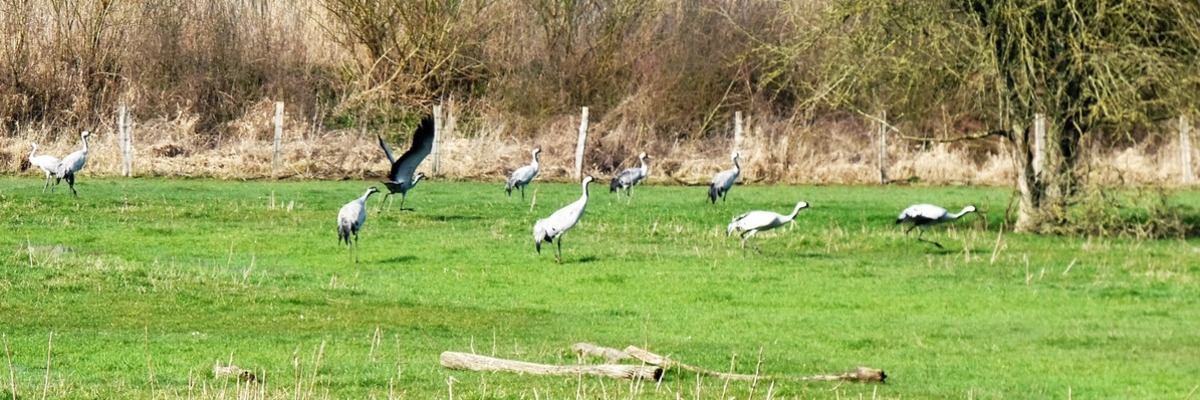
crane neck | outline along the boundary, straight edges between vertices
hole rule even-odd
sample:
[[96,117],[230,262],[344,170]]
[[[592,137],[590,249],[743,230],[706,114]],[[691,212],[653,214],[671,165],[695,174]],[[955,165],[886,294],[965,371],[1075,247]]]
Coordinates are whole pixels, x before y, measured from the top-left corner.
[[581,182],[582,190],[582,194],[581,199],[585,200],[588,198],[589,194],[589,188],[588,186],[591,182],[591,180],[587,180],[582,183]]
[[732,168],[736,171],[740,171],[740,168],[739,157],[733,157],[734,168]]
[[533,152],[532,157],[532,161],[531,165],[535,166],[536,168],[539,164],[538,159],[538,152]]
[[30,151],[29,157],[32,158],[34,157],[37,150],[37,145],[35,144],[31,144],[32,148],[31,153]]
[[649,170],[648,165],[645,158],[643,157],[644,158],[640,158],[642,173],[643,171],[643,176],[645,176],[649,174]]
[[89,149],[87,136],[86,135],[82,136],[81,135],[82,145],[82,150],[86,153]]
[[361,197],[359,199],[360,202],[365,203],[371,194],[375,193],[376,192],[368,189],[365,194]]
[[948,219],[957,219],[966,214],[973,211],[968,207],[966,207],[958,213],[954,214],[949,214]]
[[785,222],[793,220],[798,214],[800,210],[806,206],[807,205],[803,202],[799,202],[795,207],[793,211],[790,215],[786,216],[786,220]]

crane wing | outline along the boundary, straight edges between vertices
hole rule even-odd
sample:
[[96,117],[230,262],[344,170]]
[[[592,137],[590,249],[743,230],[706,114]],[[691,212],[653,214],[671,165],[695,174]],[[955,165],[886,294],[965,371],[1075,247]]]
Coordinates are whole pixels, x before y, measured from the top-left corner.
[[381,136],[377,135],[378,140],[379,144],[384,152],[389,162],[390,163],[394,163],[395,159],[391,150],[389,146],[385,142]]
[[434,122],[431,116],[424,117],[414,133],[412,145],[410,149],[393,162],[388,178],[393,182],[410,181],[413,174],[418,166],[430,153],[432,149],[434,138]]

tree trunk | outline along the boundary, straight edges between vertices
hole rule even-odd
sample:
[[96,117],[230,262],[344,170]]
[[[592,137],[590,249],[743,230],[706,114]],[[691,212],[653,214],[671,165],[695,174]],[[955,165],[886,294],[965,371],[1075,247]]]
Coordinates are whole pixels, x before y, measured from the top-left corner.
[[1053,120],[1049,121],[1044,148],[1043,164],[1039,172],[1034,164],[1035,144],[1032,131],[1025,126],[1014,124],[1011,135],[1013,157],[1016,164],[1017,178],[1016,184],[1021,197],[1014,229],[1019,232],[1038,232],[1043,226],[1061,224],[1064,220],[1064,212],[1071,202],[1071,197],[1077,193],[1080,181],[1077,169],[1080,155],[1079,146],[1083,133],[1088,127],[1078,122],[1079,118],[1067,115],[1065,120],[1057,123]]
[[1014,229],[1018,232],[1028,232],[1035,231],[1038,224],[1035,212],[1040,202],[1041,194],[1033,164],[1034,159],[1033,142],[1029,130],[1024,126],[1013,124],[1011,135],[1013,158],[1016,165],[1016,184],[1021,197],[1017,212],[1017,219]]

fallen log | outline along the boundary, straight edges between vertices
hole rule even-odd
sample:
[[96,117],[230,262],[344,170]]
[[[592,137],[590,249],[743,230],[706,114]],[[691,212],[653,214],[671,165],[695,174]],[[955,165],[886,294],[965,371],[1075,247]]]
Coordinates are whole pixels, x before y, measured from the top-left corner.
[[883,370],[864,367],[859,367],[855,370],[837,374],[820,374],[811,376],[795,377],[726,373],[693,366],[675,361],[668,358],[631,345],[625,348],[624,352],[637,359],[647,364],[660,366],[664,368],[678,368],[692,372],[717,377],[722,379],[741,380],[780,380],[789,379],[822,381],[878,382],[883,383],[887,376]]
[[581,358],[586,355],[590,355],[600,357],[605,359],[606,363],[611,364],[615,364],[622,360],[632,358],[629,354],[617,349],[581,342],[571,346],[571,349],[577,353]]
[[440,362],[443,367],[462,370],[502,372],[512,372],[521,374],[567,376],[586,375],[608,377],[622,379],[651,379],[656,381],[661,380],[663,369],[657,366],[607,364],[603,365],[572,365],[568,366],[550,365],[503,359],[473,354],[447,351],[440,354]]

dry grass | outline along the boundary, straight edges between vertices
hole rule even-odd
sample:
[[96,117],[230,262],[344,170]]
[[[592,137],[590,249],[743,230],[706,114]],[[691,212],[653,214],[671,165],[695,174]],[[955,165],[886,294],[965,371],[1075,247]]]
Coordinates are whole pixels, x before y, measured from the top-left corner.
[[[157,119],[134,123],[134,173],[139,176],[204,177],[223,179],[379,179],[389,168],[375,141],[376,131],[354,129],[329,131],[313,128],[309,118],[286,119],[279,173],[272,174],[272,102],[257,103],[247,117],[230,124],[229,135],[215,138],[192,134],[197,118]],[[741,148],[744,183],[871,184],[878,183],[878,143],[869,124],[834,120],[795,128],[785,121],[750,120]],[[579,115],[563,116],[550,121],[542,130],[524,132],[498,115],[484,115],[465,124],[450,116],[443,139],[439,179],[499,180],[516,167],[528,163],[528,149],[543,148],[541,180],[571,180]],[[599,121],[591,122],[584,173],[603,178],[636,163],[635,154],[643,149],[652,155],[650,182],[705,185],[714,173],[730,167],[729,155],[733,147],[732,123],[728,134],[705,139],[664,140],[648,131],[653,127],[637,127],[626,121]],[[925,144],[899,140],[889,142],[889,178],[899,184],[957,185],[962,184],[1001,186],[1012,184],[1012,159],[1002,139],[988,139],[979,143]],[[1094,162],[1088,180],[1111,185],[1175,184],[1180,181],[1179,149],[1174,141],[1159,145],[1135,144],[1112,150],[1093,150],[1089,156]],[[80,148],[77,134],[34,127],[0,139],[0,168],[7,173],[19,173],[33,141],[39,143],[39,154],[62,156]],[[88,164],[83,176],[116,176],[120,171],[115,129],[111,123],[93,131]],[[433,157],[424,162],[421,170],[432,171]],[[390,143],[399,152],[407,143]],[[395,132],[393,137],[406,138],[407,134]]]

